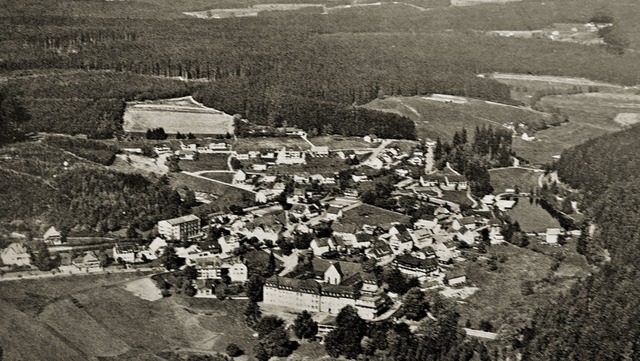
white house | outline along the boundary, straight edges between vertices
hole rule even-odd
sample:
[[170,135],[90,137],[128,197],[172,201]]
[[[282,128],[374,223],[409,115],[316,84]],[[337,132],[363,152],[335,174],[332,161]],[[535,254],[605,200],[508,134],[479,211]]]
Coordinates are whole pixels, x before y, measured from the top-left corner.
[[60,232],[53,226],[52,226],[44,233],[43,238],[45,243],[47,244],[54,245],[58,245],[62,244],[62,236]]
[[19,243],[12,243],[7,247],[0,252],[0,258],[4,265],[27,266],[31,265],[31,258],[29,253],[27,249],[23,244]]
[[546,231],[546,235],[545,239],[546,243],[551,244],[553,245],[558,244],[558,240],[560,233],[561,235],[561,230],[558,228],[548,228]]
[[305,153],[300,151],[293,151],[291,150],[287,151],[285,146],[277,153],[276,160],[276,164],[284,164],[288,165],[301,164],[306,164]]
[[327,146],[313,146],[310,150],[310,154],[315,157],[325,157],[329,155],[329,147]]
[[316,256],[322,255],[322,254],[331,250],[328,238],[316,238],[311,242],[310,246]]
[[162,238],[158,237],[156,237],[149,245],[148,247],[150,252],[156,256],[157,257],[159,257],[163,255],[168,245],[166,241]]
[[232,183],[235,184],[244,184],[247,179],[247,175],[244,171],[240,170],[239,170],[234,174]]

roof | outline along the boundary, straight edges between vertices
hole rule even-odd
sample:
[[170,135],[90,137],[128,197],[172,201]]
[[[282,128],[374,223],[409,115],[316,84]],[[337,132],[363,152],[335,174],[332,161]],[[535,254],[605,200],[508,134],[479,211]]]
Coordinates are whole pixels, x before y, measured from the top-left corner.
[[61,237],[61,233],[60,232],[56,230],[54,226],[52,226],[44,233],[43,238],[46,239],[47,239],[51,237]]
[[323,273],[327,270],[333,265],[335,266],[343,277],[350,277],[359,273],[363,272],[362,265],[358,263],[353,262],[339,261],[332,261],[314,257],[312,261],[312,264],[315,271]]
[[318,247],[328,247],[329,245],[328,240],[330,239],[326,238],[317,238],[313,240],[317,246]]
[[395,258],[394,262],[400,264],[423,269],[427,270],[438,266],[437,260],[432,258],[422,259],[408,255],[400,255]]
[[166,220],[165,221],[172,225],[177,225],[188,222],[194,221],[198,221],[201,219],[193,214],[189,214],[184,216]]
[[327,210],[327,213],[334,214],[339,214],[339,213],[341,210],[341,208],[331,205]]
[[345,297],[356,298],[356,293],[352,286],[337,285],[329,284],[324,284],[322,287],[322,295],[326,295],[330,296],[333,295],[337,295]]
[[13,243],[8,246],[1,253],[6,254],[10,252],[13,252],[17,254],[21,254],[28,253],[27,249],[26,248],[23,244],[19,243]]
[[274,286],[280,289],[286,289],[297,292],[303,292],[307,293],[320,294],[321,287],[319,283],[313,280],[304,280],[285,277],[273,276],[264,283],[269,286]]
[[460,268],[454,268],[447,272],[447,273],[445,277],[447,279],[451,279],[461,277],[466,277],[466,273],[464,269]]
[[347,223],[335,222],[331,225],[331,229],[335,232],[344,233],[354,233],[358,230],[358,226],[354,223]]

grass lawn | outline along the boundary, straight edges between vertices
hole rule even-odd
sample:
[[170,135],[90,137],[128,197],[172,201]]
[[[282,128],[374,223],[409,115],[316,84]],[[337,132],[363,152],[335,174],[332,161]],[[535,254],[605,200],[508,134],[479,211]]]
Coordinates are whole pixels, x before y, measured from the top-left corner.
[[239,153],[244,153],[250,151],[274,151],[279,150],[285,147],[289,150],[309,150],[312,146],[299,137],[295,137],[261,137],[239,138],[233,146],[233,150]]
[[530,203],[528,198],[519,198],[517,204],[510,210],[506,212],[511,218],[519,223],[521,228],[525,232],[545,232],[547,228],[559,228],[560,226],[559,222],[548,213],[548,212],[538,205]]
[[[561,264],[560,271],[556,273],[550,272],[550,267],[553,262],[553,258],[541,253],[508,245],[490,247],[487,256],[493,254],[506,261],[498,263],[498,271],[489,271],[485,261],[467,262],[465,265],[468,282],[480,288],[460,306],[461,321],[471,320],[473,327],[477,327],[481,320],[489,320],[497,330],[501,324],[508,323],[514,324],[521,320],[530,318],[537,307],[557,297],[559,293],[568,290],[580,274],[576,272],[569,277],[561,273],[565,266]],[[521,286],[524,281],[533,281],[534,294],[523,295]],[[570,257],[565,261],[569,267],[578,267],[584,274],[584,259],[581,264]],[[562,248],[568,249],[569,245]]]
[[[349,169],[350,167],[344,160],[336,156],[331,156],[327,157],[307,157],[306,160],[307,164],[294,166],[288,165],[273,166],[269,168],[268,172],[274,174],[293,174],[302,172],[329,174],[343,170]],[[359,158],[363,160],[363,157]]]
[[473,203],[467,196],[466,191],[450,191],[442,190],[442,199],[459,204],[461,206],[472,207]]
[[534,171],[529,169],[517,168],[507,168],[503,169],[499,169],[489,170],[491,180],[491,184],[494,189],[495,194],[503,192],[508,188],[513,188],[517,186],[521,192],[528,192],[532,189],[538,188],[538,178],[544,173]]
[[205,173],[200,175],[210,179],[216,180],[227,183],[232,183],[234,175],[233,173]]
[[376,147],[376,144],[370,143],[365,142],[362,137],[349,137],[343,136],[333,135],[331,136],[321,136],[310,138],[309,139],[314,145],[319,146],[328,146],[330,151],[341,149],[355,149],[362,148],[364,149]]
[[252,193],[241,189],[206,180],[181,173],[172,173],[170,176],[170,183],[174,188],[187,187],[192,190],[212,194],[218,197],[213,204],[220,210],[226,210],[231,205],[247,206],[253,204],[255,197]]
[[393,222],[406,223],[409,221],[410,217],[399,213],[387,210],[367,204],[362,204],[362,205],[346,211],[341,221],[343,223],[354,223],[360,227],[366,224],[371,225],[380,225]]
[[180,169],[191,172],[209,170],[229,170],[227,162],[228,154],[199,154],[199,159],[196,161],[180,161]]

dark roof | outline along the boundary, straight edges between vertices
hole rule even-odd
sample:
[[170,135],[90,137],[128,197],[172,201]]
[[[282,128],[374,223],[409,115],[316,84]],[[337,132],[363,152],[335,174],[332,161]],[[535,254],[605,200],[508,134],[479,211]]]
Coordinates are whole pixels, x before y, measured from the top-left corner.
[[335,232],[344,233],[354,233],[358,230],[358,226],[354,223],[347,223],[335,222],[331,225],[331,229]]
[[338,270],[344,277],[350,277],[356,274],[363,272],[362,265],[358,263],[353,262],[339,261],[332,261],[314,257],[312,261],[313,266],[315,271],[323,273],[328,269],[329,269],[332,264],[337,264]]
[[416,268],[420,268],[426,270],[437,268],[438,264],[436,259],[432,258],[422,259],[414,257],[410,255],[400,255],[395,258],[394,263],[405,266]]
[[324,284],[321,291],[323,296],[326,295],[328,296],[337,295],[344,297],[356,298],[356,293],[352,286],[348,286],[340,285]]
[[320,294],[320,284],[313,280],[307,280],[297,279],[285,277],[273,276],[266,281],[265,285],[276,287],[280,289],[291,290],[291,291],[309,293]]
[[466,276],[466,273],[464,269],[460,268],[454,268],[447,272],[447,273],[445,277],[446,279],[450,279],[460,277]]

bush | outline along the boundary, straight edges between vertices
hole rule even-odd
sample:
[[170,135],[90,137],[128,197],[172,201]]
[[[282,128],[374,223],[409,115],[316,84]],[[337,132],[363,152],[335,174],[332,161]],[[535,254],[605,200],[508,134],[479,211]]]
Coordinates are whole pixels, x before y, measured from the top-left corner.
[[233,343],[229,343],[226,349],[226,353],[231,357],[236,357],[241,355],[244,353],[242,349],[237,345]]

